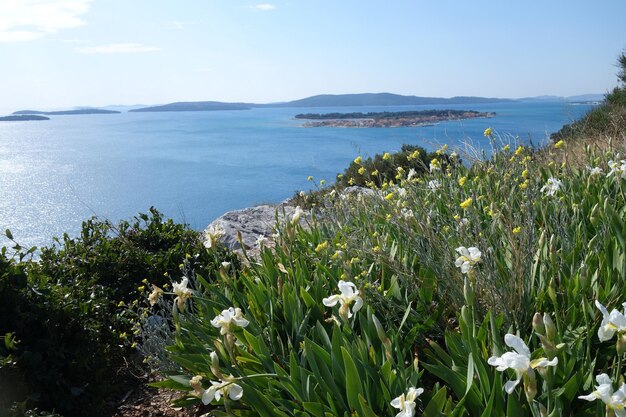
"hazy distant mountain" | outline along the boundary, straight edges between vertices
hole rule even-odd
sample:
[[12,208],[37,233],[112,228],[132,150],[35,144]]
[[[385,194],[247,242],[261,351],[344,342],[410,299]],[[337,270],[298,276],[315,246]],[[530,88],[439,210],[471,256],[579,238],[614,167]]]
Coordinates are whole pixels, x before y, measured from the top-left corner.
[[298,100],[281,103],[271,103],[264,106],[269,107],[331,107],[354,106],[389,106],[412,105],[426,105],[480,103],[504,102],[511,101],[511,99],[475,97],[458,97],[446,98],[428,97],[408,96],[389,93],[360,93],[362,94],[318,95]]
[[179,102],[156,106],[147,107],[129,110],[129,112],[161,112],[184,111],[206,111],[229,110],[248,110],[252,106],[244,103],[227,103],[211,101],[204,101],[202,102]]
[[148,105],[141,104],[138,104],[134,105],[111,105],[105,106],[100,108],[108,110],[112,110],[116,111],[125,112],[135,109],[148,107]]
[[45,111],[25,110],[17,111],[12,114],[14,115],[77,115],[100,114],[114,114],[121,113],[118,111],[108,110],[89,108],[84,108],[82,109],[71,110],[57,111]]
[[587,102],[602,101],[604,98],[604,94],[585,94],[581,95],[571,96],[567,97],[550,95],[546,95],[531,97],[527,97],[518,99],[518,101],[533,102],[545,101],[546,102],[552,101],[579,102]]

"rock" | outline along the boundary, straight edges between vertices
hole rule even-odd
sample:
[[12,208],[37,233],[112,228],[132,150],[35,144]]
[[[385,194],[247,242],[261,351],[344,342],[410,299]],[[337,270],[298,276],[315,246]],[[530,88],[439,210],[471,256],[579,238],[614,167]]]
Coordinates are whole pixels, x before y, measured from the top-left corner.
[[[214,233],[215,229],[223,232],[218,240],[230,249],[241,249],[241,245],[237,238],[237,232],[241,233],[242,241],[246,248],[255,248],[257,245],[257,240],[261,236],[272,240],[272,235],[275,231],[276,222],[283,223],[291,220],[296,209],[295,207],[283,204],[277,205],[263,205],[227,212],[212,222],[205,231],[205,243],[210,241],[209,233]],[[307,213],[303,212],[302,218],[304,219]]]

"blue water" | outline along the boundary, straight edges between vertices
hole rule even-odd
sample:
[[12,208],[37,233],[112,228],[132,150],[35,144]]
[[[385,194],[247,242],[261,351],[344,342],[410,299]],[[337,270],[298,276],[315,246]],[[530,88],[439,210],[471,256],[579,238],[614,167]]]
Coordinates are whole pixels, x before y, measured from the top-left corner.
[[[583,114],[590,106],[573,106],[562,103],[514,103],[478,105],[287,109],[273,108],[233,111],[171,113],[126,113],[115,115],[59,116],[43,122],[0,122],[0,228],[10,228],[16,240],[25,246],[50,244],[54,236],[77,233],[83,220],[93,215],[116,221],[129,218],[153,206],[178,221],[183,221],[200,230],[224,212],[261,203],[275,203],[291,196],[296,191],[310,188],[309,175],[330,181],[358,155],[369,156],[382,152],[399,150],[403,143],[416,144],[432,150],[445,143],[453,147],[467,141],[477,148],[489,146],[482,134],[487,126],[509,138],[516,136],[521,143],[544,144],[549,134]],[[442,107],[497,112],[494,118],[447,122],[430,127],[379,129],[304,128],[292,116],[305,112],[396,111]]]

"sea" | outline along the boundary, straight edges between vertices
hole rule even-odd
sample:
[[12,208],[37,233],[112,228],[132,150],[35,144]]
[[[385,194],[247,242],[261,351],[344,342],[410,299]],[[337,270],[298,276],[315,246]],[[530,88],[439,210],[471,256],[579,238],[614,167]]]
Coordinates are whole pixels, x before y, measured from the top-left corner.
[[[14,240],[25,247],[50,245],[65,233],[75,236],[80,232],[82,221],[93,216],[115,222],[129,220],[153,206],[170,218],[201,231],[217,217],[228,211],[266,203],[278,203],[300,191],[318,187],[320,179],[330,182],[357,156],[369,157],[378,153],[398,151],[403,144],[418,145],[432,151],[446,143],[469,161],[477,155],[490,156],[493,144],[482,134],[488,126],[498,134],[497,147],[507,143],[540,146],[547,143],[550,134],[578,118],[590,109],[591,105],[576,105],[563,102],[520,102],[516,101],[474,105],[305,108],[259,108],[235,111],[137,113],[51,116],[51,120],[34,122],[0,122],[0,228],[11,230]],[[400,111],[444,108],[496,112],[493,118],[443,122],[431,126],[399,128],[305,128],[294,116],[299,113]],[[12,244],[5,238],[0,238],[0,246]]]

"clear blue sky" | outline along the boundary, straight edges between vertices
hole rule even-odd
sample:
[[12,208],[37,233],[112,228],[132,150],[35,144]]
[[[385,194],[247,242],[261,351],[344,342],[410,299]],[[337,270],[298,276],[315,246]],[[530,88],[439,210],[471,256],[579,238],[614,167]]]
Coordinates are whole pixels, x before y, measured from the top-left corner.
[[324,93],[387,92],[411,95],[448,97],[458,95],[509,97],[603,93],[617,84],[615,58],[626,46],[626,0],[582,1],[530,1],[290,0],[86,0],[0,0],[0,111],[28,108],[59,108],[83,105],[144,104],[206,100],[266,102],[288,100]]

